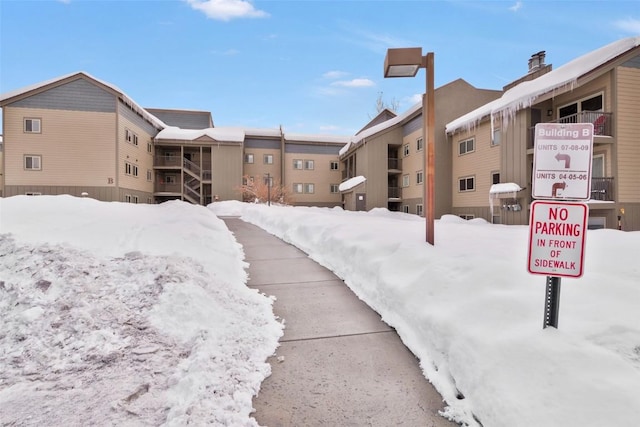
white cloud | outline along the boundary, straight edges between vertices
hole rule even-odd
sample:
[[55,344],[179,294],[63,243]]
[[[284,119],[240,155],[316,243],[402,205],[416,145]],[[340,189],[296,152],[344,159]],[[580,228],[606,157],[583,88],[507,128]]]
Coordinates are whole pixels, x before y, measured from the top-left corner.
[[521,1],[517,1],[513,6],[509,7],[509,10],[515,12],[516,12],[522,8],[523,7],[523,3]]
[[422,100],[423,94],[422,94],[418,93],[420,94],[415,94],[411,96],[406,98],[406,102],[410,105],[412,106],[418,103],[422,102]]
[[614,23],[615,26],[620,29],[627,32],[640,35],[640,19],[626,18],[628,19],[619,20]]
[[253,5],[249,1],[241,0],[186,0],[191,7],[196,10],[202,11],[207,17],[215,20],[226,21],[237,18],[258,18],[267,17],[270,15],[263,11],[255,9]]
[[348,75],[348,72],[338,71],[333,70],[335,71],[329,71],[325,73],[324,73],[322,77],[326,79],[335,79],[342,78]]
[[350,87],[368,87],[375,86],[375,84],[372,80],[363,78],[359,78],[357,79],[337,81],[330,84],[333,86]]

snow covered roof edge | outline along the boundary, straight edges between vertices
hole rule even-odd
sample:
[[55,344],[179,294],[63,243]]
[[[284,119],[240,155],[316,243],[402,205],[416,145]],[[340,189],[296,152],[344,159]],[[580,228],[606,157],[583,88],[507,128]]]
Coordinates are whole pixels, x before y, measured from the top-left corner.
[[569,85],[574,85],[578,78],[601,65],[640,45],[640,36],[622,39],[588,53],[571,61],[560,67],[533,80],[523,82],[505,92],[502,97],[478,108],[448,123],[445,128],[447,133],[451,133],[462,128],[471,128],[483,118],[489,115],[501,115],[505,120],[513,116],[519,109],[530,107],[539,96]]
[[0,96],[0,102],[25,93],[47,86],[74,76],[78,76],[83,75],[113,90],[119,94],[123,101],[123,102],[152,123],[152,124],[161,129],[167,127],[167,125],[134,101],[126,93],[116,86],[112,84],[95,77],[88,73],[83,71],[78,71],[37,83],[5,93]]

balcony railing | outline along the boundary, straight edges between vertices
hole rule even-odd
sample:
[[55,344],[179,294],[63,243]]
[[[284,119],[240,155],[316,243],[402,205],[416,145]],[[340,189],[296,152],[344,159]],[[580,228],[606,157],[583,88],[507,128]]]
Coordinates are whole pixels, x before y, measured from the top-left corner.
[[201,170],[199,166],[195,163],[185,158],[183,160],[183,167],[187,170],[191,171],[194,174],[199,176]]
[[160,156],[155,156],[155,166],[177,166],[179,167],[181,163],[181,159],[179,155],[158,155]]
[[[546,123],[593,123],[594,127],[594,136],[612,136],[613,123],[613,113],[609,113],[592,111],[584,111],[582,112],[566,116]],[[534,148],[535,136],[535,127],[531,127],[529,130],[529,137],[527,143],[527,148],[530,149]]]
[[591,200],[608,201],[614,201],[614,177],[600,177],[598,178],[592,178],[591,185]]
[[388,187],[388,198],[391,199],[400,199],[402,196],[402,192],[400,187]]
[[388,170],[401,170],[402,168],[402,161],[401,159],[393,158],[388,158]]

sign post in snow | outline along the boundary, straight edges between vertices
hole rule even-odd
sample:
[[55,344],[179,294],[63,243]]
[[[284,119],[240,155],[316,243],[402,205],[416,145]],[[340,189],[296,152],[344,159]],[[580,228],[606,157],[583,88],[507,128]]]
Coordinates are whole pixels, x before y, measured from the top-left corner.
[[535,125],[534,148],[534,161],[532,187],[532,197],[538,199],[550,199],[555,201],[536,201],[532,203],[529,227],[528,270],[531,274],[547,274],[544,321],[543,327],[558,327],[559,299],[561,277],[582,277],[583,271],[585,236],[587,227],[588,209],[587,204],[574,202],[590,199],[593,137],[593,123],[568,123],[564,124],[548,123]]

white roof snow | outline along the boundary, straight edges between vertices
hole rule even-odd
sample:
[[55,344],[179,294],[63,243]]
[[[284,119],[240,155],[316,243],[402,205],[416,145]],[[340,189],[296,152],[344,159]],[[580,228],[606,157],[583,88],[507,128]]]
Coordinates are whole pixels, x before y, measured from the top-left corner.
[[366,178],[363,176],[356,176],[345,181],[339,185],[339,191],[347,191],[366,181]]
[[232,127],[219,127],[195,130],[191,129],[183,129],[171,126],[173,127],[167,127],[159,132],[156,136],[156,139],[171,140],[178,140],[193,141],[203,136],[207,136],[217,141],[236,142],[244,142],[245,132],[242,128]]
[[640,45],[640,36],[620,40],[590,52],[556,69],[533,80],[523,82],[505,92],[502,97],[476,109],[447,124],[446,133],[452,133],[462,128],[470,129],[474,126],[483,118],[489,115],[500,115],[504,120],[508,120],[519,110],[531,106],[539,96],[568,86],[572,88],[579,77],[628,51]]
[[492,194],[496,194],[516,192],[521,191],[522,189],[518,184],[514,183],[500,183],[498,184],[493,184],[490,189],[489,193]]

